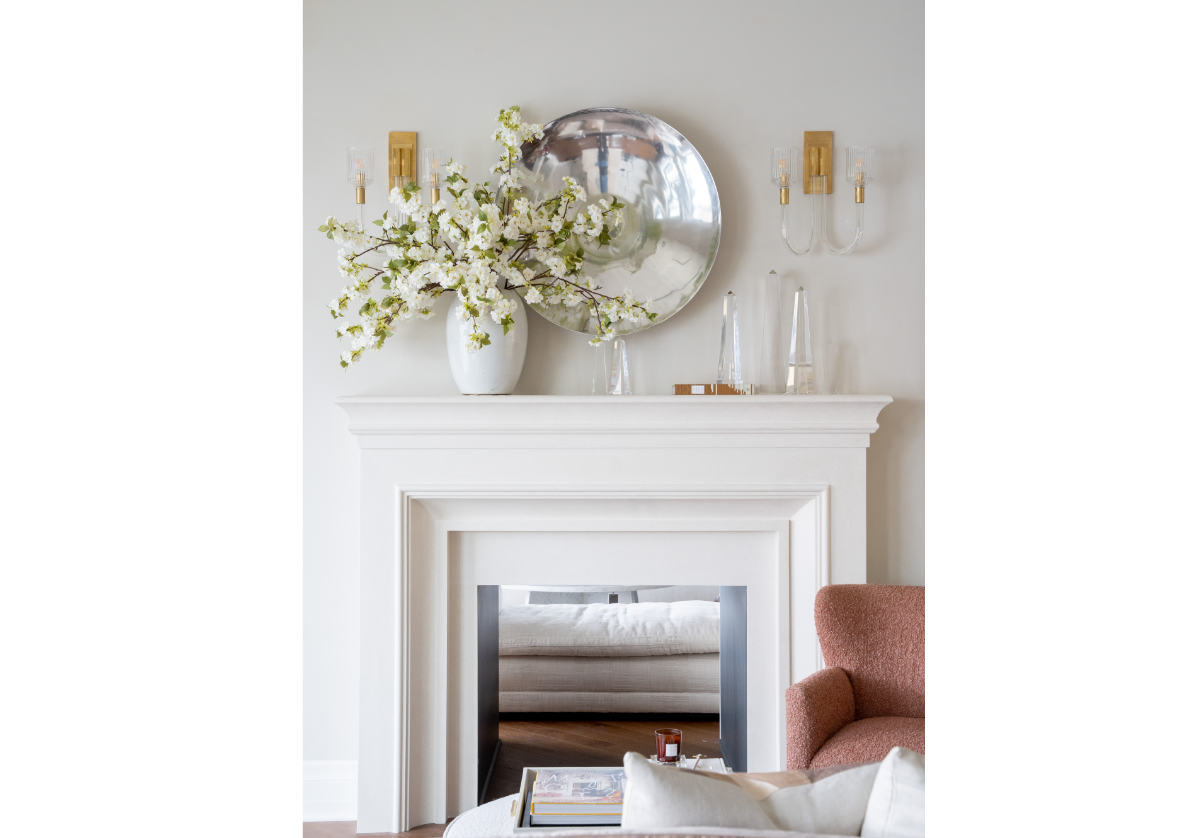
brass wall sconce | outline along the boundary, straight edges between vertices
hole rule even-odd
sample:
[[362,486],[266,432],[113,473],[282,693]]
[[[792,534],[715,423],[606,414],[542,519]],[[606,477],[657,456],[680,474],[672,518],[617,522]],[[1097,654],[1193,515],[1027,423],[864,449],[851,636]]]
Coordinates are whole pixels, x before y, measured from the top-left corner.
[[388,136],[388,189],[403,189],[406,184],[412,181],[416,173],[417,147],[417,132],[391,131]]
[[[829,202],[827,196],[833,193],[834,140],[832,131],[805,131],[803,149],[782,146],[772,148],[770,162],[771,179],[779,191],[781,237],[790,251],[796,255],[804,255],[815,250],[819,241],[831,254],[842,255],[852,252],[863,238],[866,184],[873,180],[875,148],[855,146],[846,148],[844,155],[846,181],[853,186],[856,221],[853,239],[843,247],[836,246],[830,237]],[[803,248],[794,247],[788,238],[787,213],[791,192],[798,178],[804,194],[810,195],[811,218],[809,240]]]
[[[403,189],[416,176],[417,146],[417,132],[392,131],[388,136],[388,164],[387,191],[397,188]],[[365,227],[366,188],[374,181],[374,148],[351,146],[346,151],[347,180],[355,189],[355,198],[360,226]]]

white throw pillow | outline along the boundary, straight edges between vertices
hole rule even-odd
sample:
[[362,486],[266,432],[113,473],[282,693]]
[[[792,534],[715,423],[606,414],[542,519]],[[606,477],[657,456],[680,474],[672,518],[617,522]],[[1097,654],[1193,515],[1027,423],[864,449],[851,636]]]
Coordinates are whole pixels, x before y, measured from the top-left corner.
[[646,830],[679,827],[736,827],[767,830],[776,829],[840,835],[859,835],[879,764],[875,763],[845,770],[814,782],[798,777],[803,784],[781,785],[743,775],[721,775],[653,765],[643,756],[630,752],[625,755],[626,784],[621,828]]
[[867,806],[861,834],[865,838],[923,838],[925,831],[925,755],[900,747],[894,747],[880,764]]

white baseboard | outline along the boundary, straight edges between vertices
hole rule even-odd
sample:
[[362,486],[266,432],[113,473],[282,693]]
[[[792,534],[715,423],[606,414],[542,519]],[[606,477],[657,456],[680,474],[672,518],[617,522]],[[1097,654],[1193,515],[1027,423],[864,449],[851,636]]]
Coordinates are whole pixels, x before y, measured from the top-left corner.
[[310,760],[303,763],[304,790],[303,795],[303,818],[305,822],[328,821],[354,821],[357,817],[357,761],[326,761]]

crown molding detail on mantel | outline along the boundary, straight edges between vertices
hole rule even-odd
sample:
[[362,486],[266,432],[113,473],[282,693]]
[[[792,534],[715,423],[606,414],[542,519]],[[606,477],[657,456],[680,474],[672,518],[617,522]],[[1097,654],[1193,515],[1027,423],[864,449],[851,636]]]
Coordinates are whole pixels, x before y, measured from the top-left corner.
[[589,447],[703,447],[717,443],[745,447],[867,447],[881,410],[893,400],[888,395],[815,395],[807,396],[620,396],[551,396],[347,397],[337,401],[349,418],[349,429],[363,448],[422,448],[503,446],[577,447],[579,434],[591,436]]

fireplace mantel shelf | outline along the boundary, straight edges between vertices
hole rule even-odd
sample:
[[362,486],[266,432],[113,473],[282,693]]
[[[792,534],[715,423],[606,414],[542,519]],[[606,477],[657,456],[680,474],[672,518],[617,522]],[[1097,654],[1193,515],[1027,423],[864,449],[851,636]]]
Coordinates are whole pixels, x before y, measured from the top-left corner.
[[878,429],[877,415],[893,399],[886,395],[843,395],[714,397],[692,396],[475,396],[419,397],[368,396],[342,398],[338,402],[349,418],[349,429],[364,447],[392,447],[462,445],[468,438],[536,438],[541,445],[583,434],[602,439],[644,437],[648,441],[672,438],[676,444],[711,444],[714,435],[751,444],[786,444],[787,440],[803,446],[867,447],[870,434]]

